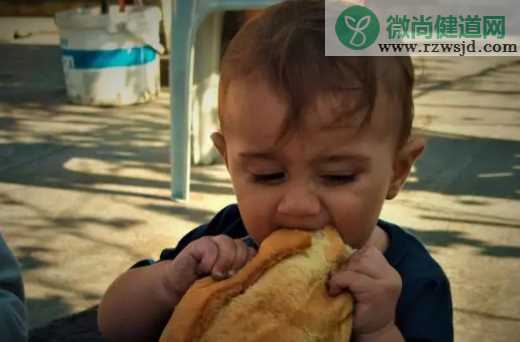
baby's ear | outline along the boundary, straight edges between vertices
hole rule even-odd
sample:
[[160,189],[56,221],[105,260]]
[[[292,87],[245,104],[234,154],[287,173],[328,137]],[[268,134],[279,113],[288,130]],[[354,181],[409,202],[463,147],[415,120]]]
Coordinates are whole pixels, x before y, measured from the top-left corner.
[[389,187],[387,194],[386,199],[391,199],[395,198],[406,180],[410,172],[413,165],[422,153],[425,147],[425,138],[417,136],[412,136],[407,142],[397,153],[394,161],[392,182]]
[[225,139],[222,133],[220,132],[215,132],[211,134],[211,138],[215,147],[224,161],[227,167],[228,162],[227,164],[226,144]]

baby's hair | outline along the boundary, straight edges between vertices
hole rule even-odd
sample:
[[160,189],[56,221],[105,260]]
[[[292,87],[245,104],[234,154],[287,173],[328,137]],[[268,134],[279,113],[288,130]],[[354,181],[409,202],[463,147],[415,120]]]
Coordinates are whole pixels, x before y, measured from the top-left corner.
[[232,40],[224,54],[221,64],[219,96],[219,117],[223,131],[225,126],[223,114],[223,107],[225,95],[231,81],[255,76],[268,83],[270,87],[287,101],[289,111],[285,126],[284,132],[300,119],[305,109],[313,105],[319,96],[333,96],[337,105],[338,121],[347,120],[350,116],[345,114],[365,110],[364,123],[369,123],[378,91],[378,84],[383,84],[386,92],[397,99],[401,105],[395,118],[399,123],[399,145],[405,143],[410,135],[413,118],[413,107],[412,90],[414,82],[414,73],[411,57],[339,57],[325,56],[325,6],[323,0],[290,0],[268,8],[265,12],[246,23]]

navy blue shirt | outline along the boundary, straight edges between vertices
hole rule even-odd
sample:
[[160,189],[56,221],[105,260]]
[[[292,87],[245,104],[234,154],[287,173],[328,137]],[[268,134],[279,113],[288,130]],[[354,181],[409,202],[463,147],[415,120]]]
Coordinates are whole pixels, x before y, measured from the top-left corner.
[[[448,342],[453,341],[452,303],[449,282],[442,269],[417,238],[396,225],[381,220],[377,223],[388,235],[390,243],[384,255],[389,263],[397,270],[401,277],[403,285],[396,311],[396,323],[406,341],[419,341]],[[249,246],[255,246],[255,242],[250,238],[242,222],[237,205],[231,205],[221,210],[209,223],[204,224],[193,230],[183,237],[175,248],[169,248],[162,251],[160,260],[172,260],[192,241],[207,235],[211,236],[223,234],[235,239],[243,238]]]

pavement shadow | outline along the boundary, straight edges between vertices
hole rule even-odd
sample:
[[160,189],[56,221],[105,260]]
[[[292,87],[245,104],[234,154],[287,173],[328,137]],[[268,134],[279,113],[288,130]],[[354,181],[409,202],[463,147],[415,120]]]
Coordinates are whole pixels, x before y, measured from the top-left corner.
[[[0,182],[83,191],[84,192],[112,195],[117,195],[146,198],[172,203],[170,197],[142,191],[124,190],[126,185],[128,189],[135,188],[148,188],[152,190],[169,189],[171,183],[168,179],[170,170],[169,161],[169,146],[151,147],[129,146],[125,140],[116,138],[112,139],[108,134],[100,132],[90,132],[87,140],[78,140],[73,143],[69,142],[39,143],[0,143]],[[191,191],[212,194],[222,194],[233,195],[233,190],[228,180],[209,175],[194,168],[191,175],[192,186]],[[117,125],[110,125],[107,129],[116,132],[118,137],[127,136],[129,140],[133,140],[143,142],[152,140],[151,136],[131,133],[131,128],[124,128]],[[122,176],[123,171],[128,168],[141,169],[161,175],[160,179],[148,177]],[[96,187],[96,184],[108,184],[123,185],[120,190]],[[102,168],[109,168],[101,172],[87,167],[87,162],[96,163]],[[167,127],[153,127],[149,127],[149,134],[155,134],[159,130],[166,131]],[[82,165],[75,164],[81,160],[87,161]],[[42,136],[43,141],[47,137]]]
[[2,56],[2,63],[0,67],[0,102],[40,101],[48,103],[52,103],[61,102],[65,97],[65,86],[61,62],[61,52],[58,46],[52,45],[37,45],[3,44],[0,43],[0,53]]
[[497,245],[491,244],[483,240],[476,239],[468,236],[468,234],[459,231],[441,230],[430,231],[407,228],[407,230],[414,234],[416,236],[426,245],[430,248],[443,247],[453,247],[459,245],[463,245],[475,247],[480,255],[501,258],[520,258],[520,247],[507,245]]
[[[427,146],[423,155],[416,163],[412,176],[415,180],[406,184],[405,189],[427,191],[451,195],[458,195],[487,197],[520,200],[520,176],[519,172],[520,158],[520,141],[503,140],[443,134],[432,132],[422,131],[427,140]],[[479,200],[466,202],[469,205],[482,205]]]
[[188,221],[201,223],[205,222],[209,222],[211,218],[215,215],[214,211],[197,208],[191,208],[174,206],[165,204],[166,205],[156,204],[150,204],[142,207],[148,210],[153,211],[157,213],[161,213],[183,218]]

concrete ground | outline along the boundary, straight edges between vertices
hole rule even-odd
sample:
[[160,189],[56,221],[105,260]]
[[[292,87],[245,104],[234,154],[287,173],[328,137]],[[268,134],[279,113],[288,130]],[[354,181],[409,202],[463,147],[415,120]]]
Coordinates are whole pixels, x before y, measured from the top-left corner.
[[[57,317],[81,310],[97,303],[108,285],[115,277],[140,258],[157,257],[162,248],[175,245],[178,239],[191,228],[207,220],[221,207],[235,200],[224,166],[195,167],[192,172],[191,201],[186,204],[174,203],[169,196],[169,99],[166,90],[154,103],[120,108],[100,108],[71,105],[66,100],[57,37],[49,21],[0,19],[0,56],[0,230],[22,264],[31,326],[39,326]],[[427,149],[398,199],[386,203],[382,217],[412,228],[444,268],[451,281],[454,304],[456,341],[465,342],[480,340],[494,342],[516,340],[520,327],[520,178],[520,58],[417,58],[416,125],[429,139]],[[16,29],[31,35],[14,40],[11,34]]]

